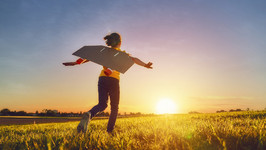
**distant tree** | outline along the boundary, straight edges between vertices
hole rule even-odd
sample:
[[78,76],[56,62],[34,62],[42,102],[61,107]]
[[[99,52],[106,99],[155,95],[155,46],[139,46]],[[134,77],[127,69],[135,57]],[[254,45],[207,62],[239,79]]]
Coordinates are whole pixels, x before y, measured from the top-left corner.
[[9,109],[5,108],[6,109],[2,109],[1,112],[2,115],[6,116],[10,115],[11,111]]
[[37,109],[35,113],[37,116],[39,113]]
[[45,109],[43,109],[41,116],[56,116],[58,112],[57,110]]
[[216,113],[227,112],[224,110],[219,110],[221,111],[216,111]]
[[251,109],[247,108],[246,111],[249,111]]
[[17,116],[17,112],[15,111],[10,111],[9,115],[12,116]]
[[190,111],[189,114],[199,114],[199,112],[195,111]]
[[15,114],[18,116],[27,116],[27,113],[24,111],[19,111]]

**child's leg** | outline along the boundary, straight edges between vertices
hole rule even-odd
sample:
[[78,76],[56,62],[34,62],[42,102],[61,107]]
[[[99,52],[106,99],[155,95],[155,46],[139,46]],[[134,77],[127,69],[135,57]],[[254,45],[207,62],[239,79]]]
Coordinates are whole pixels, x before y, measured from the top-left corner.
[[108,91],[105,87],[101,85],[101,81],[99,81],[98,89],[99,101],[97,105],[92,108],[89,112],[91,113],[91,118],[95,116],[96,114],[105,110],[107,106],[108,98]]
[[107,131],[111,133],[114,128],[114,127],[116,120],[118,112],[119,99],[120,95],[119,82],[115,82],[115,84],[110,91],[110,95],[111,107],[111,111],[108,123]]
[[99,98],[99,103],[95,106],[88,112],[84,113],[82,118],[77,128],[78,133],[79,132],[81,131],[85,133],[86,133],[88,126],[89,123],[92,117],[94,117],[97,113],[102,111],[107,107],[108,95],[108,91],[105,87],[105,83],[107,83],[103,80],[105,79],[99,78],[98,88]]

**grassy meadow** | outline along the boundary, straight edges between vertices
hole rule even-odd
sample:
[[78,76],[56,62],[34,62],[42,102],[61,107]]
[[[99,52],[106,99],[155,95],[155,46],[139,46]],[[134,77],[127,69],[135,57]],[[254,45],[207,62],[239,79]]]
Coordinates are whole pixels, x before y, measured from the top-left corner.
[[234,149],[257,149],[262,150],[266,149],[266,111],[255,112],[252,111],[248,112],[221,113],[211,114],[191,114],[169,115],[148,116],[127,118],[118,118],[114,132],[111,134],[106,133],[106,128],[108,120],[93,120],[90,124],[87,134],[78,134],[76,130],[77,122],[55,123],[24,125],[20,125],[0,126],[0,149],[86,149],[177,149],[208,150],[225,149],[229,150]]

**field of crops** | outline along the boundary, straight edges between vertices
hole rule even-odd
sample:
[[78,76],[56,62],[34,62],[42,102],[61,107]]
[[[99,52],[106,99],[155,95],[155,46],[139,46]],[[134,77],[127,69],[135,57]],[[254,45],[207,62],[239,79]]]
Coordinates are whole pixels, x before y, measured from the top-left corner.
[[206,114],[194,114],[172,115],[151,116],[147,117],[121,118],[117,119],[116,127],[112,135],[106,132],[107,120],[93,120],[90,124],[87,134],[78,134],[76,131],[77,122],[24,125],[0,126],[0,149],[194,149],[198,150],[219,149],[262,149],[266,150],[266,112],[260,112],[242,112],[228,113]]

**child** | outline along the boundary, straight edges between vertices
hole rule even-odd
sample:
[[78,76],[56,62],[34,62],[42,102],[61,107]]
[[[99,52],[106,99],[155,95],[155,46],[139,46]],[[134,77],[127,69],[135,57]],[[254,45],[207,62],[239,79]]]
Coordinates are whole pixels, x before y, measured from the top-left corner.
[[[108,98],[109,97],[110,97],[111,105],[111,111],[109,119],[107,128],[107,132],[110,133],[113,131],[117,116],[118,112],[119,98],[120,94],[119,83],[120,77],[120,73],[115,70],[112,70],[103,66],[103,69],[100,74],[98,84],[99,103],[87,112],[84,113],[82,119],[79,124],[77,128],[78,132],[82,131],[84,134],[87,130],[88,126],[88,124],[93,117],[98,113],[105,110],[107,106]],[[106,40],[106,44],[112,48],[118,50],[116,51],[121,51],[120,46],[121,48],[121,36],[117,33],[113,33],[104,37],[104,40]],[[152,69],[152,63],[150,62],[146,64],[139,59],[135,57],[130,56],[135,63],[139,65],[147,68]],[[66,66],[73,66],[79,64],[86,63],[84,62],[89,62],[88,60],[84,60],[80,58],[75,62],[70,62],[62,63]]]

